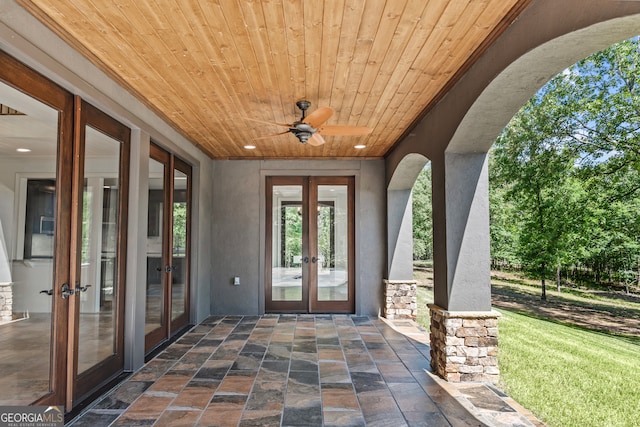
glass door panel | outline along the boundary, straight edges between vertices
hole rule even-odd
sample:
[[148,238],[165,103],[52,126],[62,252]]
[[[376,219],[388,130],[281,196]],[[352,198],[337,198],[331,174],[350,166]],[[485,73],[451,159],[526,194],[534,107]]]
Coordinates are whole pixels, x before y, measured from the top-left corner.
[[302,301],[302,266],[303,262],[302,249],[302,217],[304,213],[302,207],[302,186],[274,186],[273,195],[273,235],[272,284],[272,301]]
[[353,261],[354,257],[353,220],[354,204],[353,177],[267,177],[267,240],[266,302],[265,307],[266,311],[316,312],[353,312],[354,300]]
[[76,98],[76,120],[82,125],[75,144],[79,160],[75,167],[74,197],[79,201],[73,213],[74,228],[72,270],[69,301],[73,319],[69,327],[70,347],[73,357],[69,367],[69,381],[73,383],[73,394],[67,397],[67,407],[72,408],[124,369],[124,306],[127,209],[130,129],[89,104]]
[[191,166],[152,143],[150,152],[147,254],[147,295],[146,318],[146,341],[145,346],[148,353],[189,323],[189,284],[190,256],[189,252],[190,240]]
[[166,167],[164,162],[150,157],[149,164],[149,190],[148,213],[147,254],[147,272],[146,295],[145,328],[147,351],[154,347],[167,337],[167,321],[165,313],[165,285],[166,277],[164,269],[167,263],[163,253],[165,242],[165,219]]
[[116,330],[118,287],[117,260],[118,231],[119,227],[118,208],[120,197],[119,167],[121,142],[99,132],[87,125],[85,135],[85,164],[81,237],[82,242],[80,280],[80,298],[78,374],[82,373],[116,353]]
[[349,260],[348,253],[349,248],[348,217],[348,187],[344,185],[327,186],[323,185],[318,187],[317,214],[317,231],[318,235],[317,244],[317,259],[316,266],[317,270],[318,288],[317,297],[319,301],[345,301],[349,300],[348,277]]
[[307,309],[307,300],[308,288],[305,279],[308,268],[308,260],[307,245],[305,236],[307,227],[305,217],[307,211],[305,199],[306,186],[301,178],[268,178],[269,193],[268,198],[268,240],[270,244],[268,255],[267,300],[266,309],[280,311],[303,311]]
[[[59,190],[56,175],[56,154],[58,142],[58,112],[0,82],[0,171],[0,233],[0,373],[0,405],[28,405],[51,392],[52,354],[52,314],[54,310],[54,280],[55,258],[54,244]],[[16,187],[19,194],[13,194]]]
[[171,284],[171,309],[172,331],[176,330],[188,323],[188,310],[189,304],[188,299],[189,269],[190,271],[189,260],[190,226],[190,209],[191,167],[178,159],[174,159],[172,210],[173,225],[172,230],[172,244],[170,268]]

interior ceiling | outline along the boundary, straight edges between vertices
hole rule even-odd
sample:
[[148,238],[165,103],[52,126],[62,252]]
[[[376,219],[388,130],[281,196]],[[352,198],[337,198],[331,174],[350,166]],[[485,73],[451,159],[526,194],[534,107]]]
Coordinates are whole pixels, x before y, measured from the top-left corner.
[[[121,0],[18,0],[23,6],[212,158],[230,158],[383,157],[394,146],[503,30],[513,21],[530,0]],[[373,131],[367,136],[325,136],[326,144],[316,147],[300,143],[291,133],[255,141],[255,138],[278,133],[287,129],[244,119],[249,118],[278,123],[291,123],[301,118],[295,102],[302,99],[310,100],[309,114],[322,105],[336,110],[327,125],[369,126]],[[253,151],[243,147],[248,143],[257,146]],[[367,145],[365,149],[354,149],[357,144]]]

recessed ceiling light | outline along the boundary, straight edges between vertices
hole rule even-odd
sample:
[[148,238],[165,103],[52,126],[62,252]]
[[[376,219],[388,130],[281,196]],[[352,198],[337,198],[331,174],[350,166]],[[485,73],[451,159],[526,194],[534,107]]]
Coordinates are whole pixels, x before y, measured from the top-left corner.
[[254,145],[245,145],[244,148],[247,149],[251,150],[256,148],[256,146]]
[[366,145],[355,145],[354,148],[357,149],[362,149],[366,148]]
[[25,148],[17,148],[16,151],[19,152],[24,153],[31,152],[31,149]]

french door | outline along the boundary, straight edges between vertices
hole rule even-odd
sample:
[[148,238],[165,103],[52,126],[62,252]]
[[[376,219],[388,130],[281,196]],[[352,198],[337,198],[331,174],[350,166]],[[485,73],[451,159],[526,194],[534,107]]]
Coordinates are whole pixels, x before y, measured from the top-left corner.
[[68,378],[68,387],[67,406],[69,410],[77,402],[123,371],[124,363],[124,313],[126,244],[130,129],[101,111],[76,97],[76,123],[75,152],[76,163],[74,171],[71,241],[72,241],[71,280],[69,287],[70,323]]
[[192,171],[190,165],[154,144],[150,147],[147,255],[146,311],[145,318],[145,349],[147,353],[169,338],[189,323],[189,292],[191,205],[191,183]]
[[129,129],[0,51],[0,236],[0,373],[0,405],[61,405],[68,411],[123,370],[123,308],[129,156]]
[[354,177],[266,177],[267,193],[266,204],[267,218],[266,237],[265,308],[267,312],[336,313],[353,313],[355,308],[354,257]]

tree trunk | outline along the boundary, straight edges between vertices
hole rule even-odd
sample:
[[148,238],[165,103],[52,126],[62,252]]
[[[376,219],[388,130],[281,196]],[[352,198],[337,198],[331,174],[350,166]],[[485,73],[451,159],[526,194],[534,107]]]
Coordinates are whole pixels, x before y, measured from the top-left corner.
[[561,265],[559,262],[556,269],[556,281],[557,291],[560,292],[561,292]]
[[542,263],[541,268],[541,283],[542,291],[541,298],[542,302],[547,300],[546,293],[546,286],[545,277],[546,265]]

